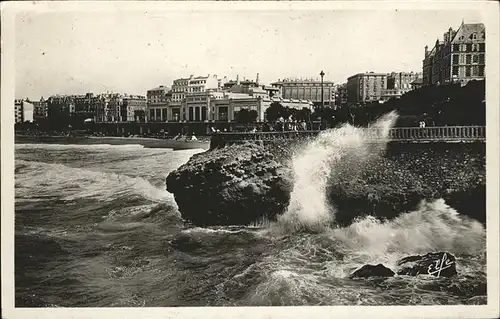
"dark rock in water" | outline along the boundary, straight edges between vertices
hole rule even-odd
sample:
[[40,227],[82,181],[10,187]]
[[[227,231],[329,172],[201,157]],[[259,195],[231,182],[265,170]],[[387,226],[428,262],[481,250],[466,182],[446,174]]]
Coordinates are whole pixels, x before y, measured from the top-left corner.
[[431,275],[438,277],[451,277],[457,275],[455,258],[452,254],[445,252],[434,252],[421,256],[419,255],[406,257],[399,260],[397,264],[401,267],[397,272],[398,275],[403,275],[416,276],[420,274]]
[[350,278],[354,278],[358,277],[362,278],[371,277],[391,277],[395,275],[395,273],[390,269],[381,264],[375,265],[369,265],[369,264],[363,266],[355,271],[350,275]]
[[263,218],[271,219],[285,210],[288,204],[292,185],[292,172],[277,162],[271,152],[260,145],[247,143],[224,148],[217,149],[194,155],[188,162],[169,174],[166,180],[167,190],[173,194],[183,218],[198,226],[217,225],[245,225]]

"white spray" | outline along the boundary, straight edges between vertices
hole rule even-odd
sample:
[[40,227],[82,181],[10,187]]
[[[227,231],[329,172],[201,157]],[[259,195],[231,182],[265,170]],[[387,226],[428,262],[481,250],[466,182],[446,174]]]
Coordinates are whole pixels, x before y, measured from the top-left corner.
[[[358,128],[347,124],[339,128],[325,131],[320,134],[310,142],[297,154],[292,158],[292,167],[294,174],[294,188],[292,192],[289,206],[286,212],[278,218],[278,223],[290,230],[304,229],[320,231],[334,219],[334,210],[328,205],[326,190],[329,176],[335,174],[336,166],[343,161],[355,160],[368,161],[369,157],[378,156],[384,151],[387,143],[389,131],[396,121],[397,115],[394,111],[381,118],[368,128]],[[372,138],[374,134],[378,135],[376,139]]]

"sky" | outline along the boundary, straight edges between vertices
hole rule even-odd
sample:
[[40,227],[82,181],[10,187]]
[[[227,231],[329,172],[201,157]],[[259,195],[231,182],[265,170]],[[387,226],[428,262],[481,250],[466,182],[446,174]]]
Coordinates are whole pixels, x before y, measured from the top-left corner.
[[310,77],[318,78],[321,70],[325,72],[325,80],[343,83],[349,76],[361,72],[421,71],[425,44],[432,48],[437,38],[441,39],[450,26],[457,30],[463,18],[466,23],[482,22],[480,13],[473,11],[392,11],[356,10],[288,11],[284,10],[264,11],[249,10],[231,11],[172,11],[154,12],[117,10],[112,12],[70,12],[46,13],[26,12],[16,15],[15,88],[16,98],[37,99],[55,94],[71,94],[113,92],[146,95],[146,90],[162,85],[171,86],[173,79],[183,77],[216,74],[220,77],[255,79],[257,72],[262,83],[269,83],[283,78]]

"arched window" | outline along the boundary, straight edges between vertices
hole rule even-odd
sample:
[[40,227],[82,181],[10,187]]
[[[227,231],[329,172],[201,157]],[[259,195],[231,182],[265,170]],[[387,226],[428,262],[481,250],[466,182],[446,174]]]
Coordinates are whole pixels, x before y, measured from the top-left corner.
[[475,33],[472,34],[472,39],[475,40],[477,39],[477,34]]

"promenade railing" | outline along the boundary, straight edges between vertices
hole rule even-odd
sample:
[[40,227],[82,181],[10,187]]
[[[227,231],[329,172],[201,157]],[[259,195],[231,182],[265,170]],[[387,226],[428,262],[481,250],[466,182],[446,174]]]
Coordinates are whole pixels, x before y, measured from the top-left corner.
[[[435,127],[427,127],[423,128],[417,127],[398,127],[387,129],[372,127],[362,128],[354,134],[362,134],[366,139],[377,140],[400,141],[484,141],[486,137],[486,130],[485,126],[437,126]],[[312,137],[326,131],[310,130],[308,131],[284,131],[262,132],[222,132],[217,134],[225,141],[230,142],[250,140],[263,141],[289,140],[294,139]],[[347,135],[354,133],[347,131],[336,131],[340,135],[344,134]]]

